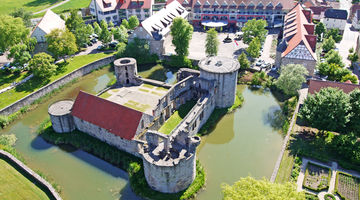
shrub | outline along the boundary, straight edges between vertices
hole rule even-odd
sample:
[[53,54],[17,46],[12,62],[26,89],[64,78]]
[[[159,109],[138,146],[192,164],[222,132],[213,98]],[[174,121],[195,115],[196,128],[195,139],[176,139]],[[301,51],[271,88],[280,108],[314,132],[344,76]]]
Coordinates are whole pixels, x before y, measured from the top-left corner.
[[9,122],[9,120],[7,116],[0,115],[0,127],[2,128],[6,126]]
[[332,194],[325,194],[324,199],[327,200],[336,200],[335,196]]
[[165,64],[166,64],[172,67],[177,68],[183,68],[181,67],[189,68],[193,68],[191,60],[186,57],[182,56],[173,55],[170,57],[170,61],[166,62]]

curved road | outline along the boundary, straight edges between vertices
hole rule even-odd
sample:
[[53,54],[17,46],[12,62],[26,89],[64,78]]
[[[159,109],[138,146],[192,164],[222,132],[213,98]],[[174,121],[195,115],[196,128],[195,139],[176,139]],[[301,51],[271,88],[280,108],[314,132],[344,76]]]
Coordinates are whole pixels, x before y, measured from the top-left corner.
[[71,0],[65,0],[61,2],[50,7],[37,12],[32,13],[35,14],[33,15],[37,14],[47,11],[47,10],[55,8],[61,5],[70,1]]

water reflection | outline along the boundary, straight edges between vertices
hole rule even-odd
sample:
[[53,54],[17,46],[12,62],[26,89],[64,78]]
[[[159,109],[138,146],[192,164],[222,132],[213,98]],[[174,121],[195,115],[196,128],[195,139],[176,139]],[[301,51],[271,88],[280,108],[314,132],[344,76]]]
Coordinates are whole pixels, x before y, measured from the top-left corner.
[[[225,144],[230,142],[234,137],[235,133],[233,128],[231,127],[234,127],[234,119],[233,114],[230,114],[225,116],[220,120],[224,122],[222,125],[224,127],[229,127],[220,131],[215,131],[213,132],[209,135],[202,138],[204,140],[203,144],[207,143],[210,144]],[[213,128],[216,129],[217,127]]]
[[269,124],[273,129],[275,131],[280,131],[282,128],[283,124],[286,119],[286,118],[283,114],[281,109],[277,106],[273,106],[269,108],[268,112],[264,112],[263,115],[263,119],[265,124]]

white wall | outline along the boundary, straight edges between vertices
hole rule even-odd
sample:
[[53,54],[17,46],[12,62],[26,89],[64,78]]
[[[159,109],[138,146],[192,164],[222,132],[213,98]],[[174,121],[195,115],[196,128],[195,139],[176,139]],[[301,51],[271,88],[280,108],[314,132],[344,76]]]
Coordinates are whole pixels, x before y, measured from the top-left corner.
[[324,18],[322,21],[325,25],[327,29],[330,29],[337,28],[342,31],[345,29],[345,26],[347,22],[346,21],[346,20],[335,19],[329,18]]

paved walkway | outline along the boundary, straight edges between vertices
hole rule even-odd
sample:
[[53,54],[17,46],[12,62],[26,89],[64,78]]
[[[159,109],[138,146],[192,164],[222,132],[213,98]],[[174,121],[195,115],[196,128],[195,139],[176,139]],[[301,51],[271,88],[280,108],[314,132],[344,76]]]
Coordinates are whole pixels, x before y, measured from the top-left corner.
[[[336,199],[337,200],[341,200],[338,196],[334,194],[335,188],[336,179],[336,175],[338,171],[352,175],[352,176],[360,178],[360,174],[357,172],[339,169],[338,166],[337,162],[331,162],[331,166],[327,164],[325,164],[309,158],[302,158],[302,164],[300,172],[297,181],[297,191],[305,191],[316,195],[321,199],[319,200],[324,200],[324,195],[330,193],[334,195]],[[318,192],[320,193],[315,192],[305,189],[302,187],[305,176],[306,169],[307,165],[310,162],[323,167],[330,168],[332,172],[331,173],[331,177],[328,190],[326,191]]]
[[35,14],[33,15],[37,14],[47,11],[47,10],[55,8],[70,1],[71,0],[65,0],[61,2],[50,7],[37,12],[32,13]]
[[269,35],[271,34],[267,35],[263,46],[263,51],[261,53],[260,59],[264,60],[267,63],[274,63],[274,59],[273,59],[270,57],[271,53],[272,42],[274,37],[276,37],[276,35]]
[[340,43],[336,43],[336,47],[339,49],[339,53],[342,58],[343,61],[347,67],[350,66],[351,62],[347,59],[349,52],[349,50],[352,46],[355,50],[356,48],[356,44],[357,38],[359,33],[356,31],[351,29],[351,26],[353,26],[349,23],[347,23],[344,31],[342,41],[341,39]]

